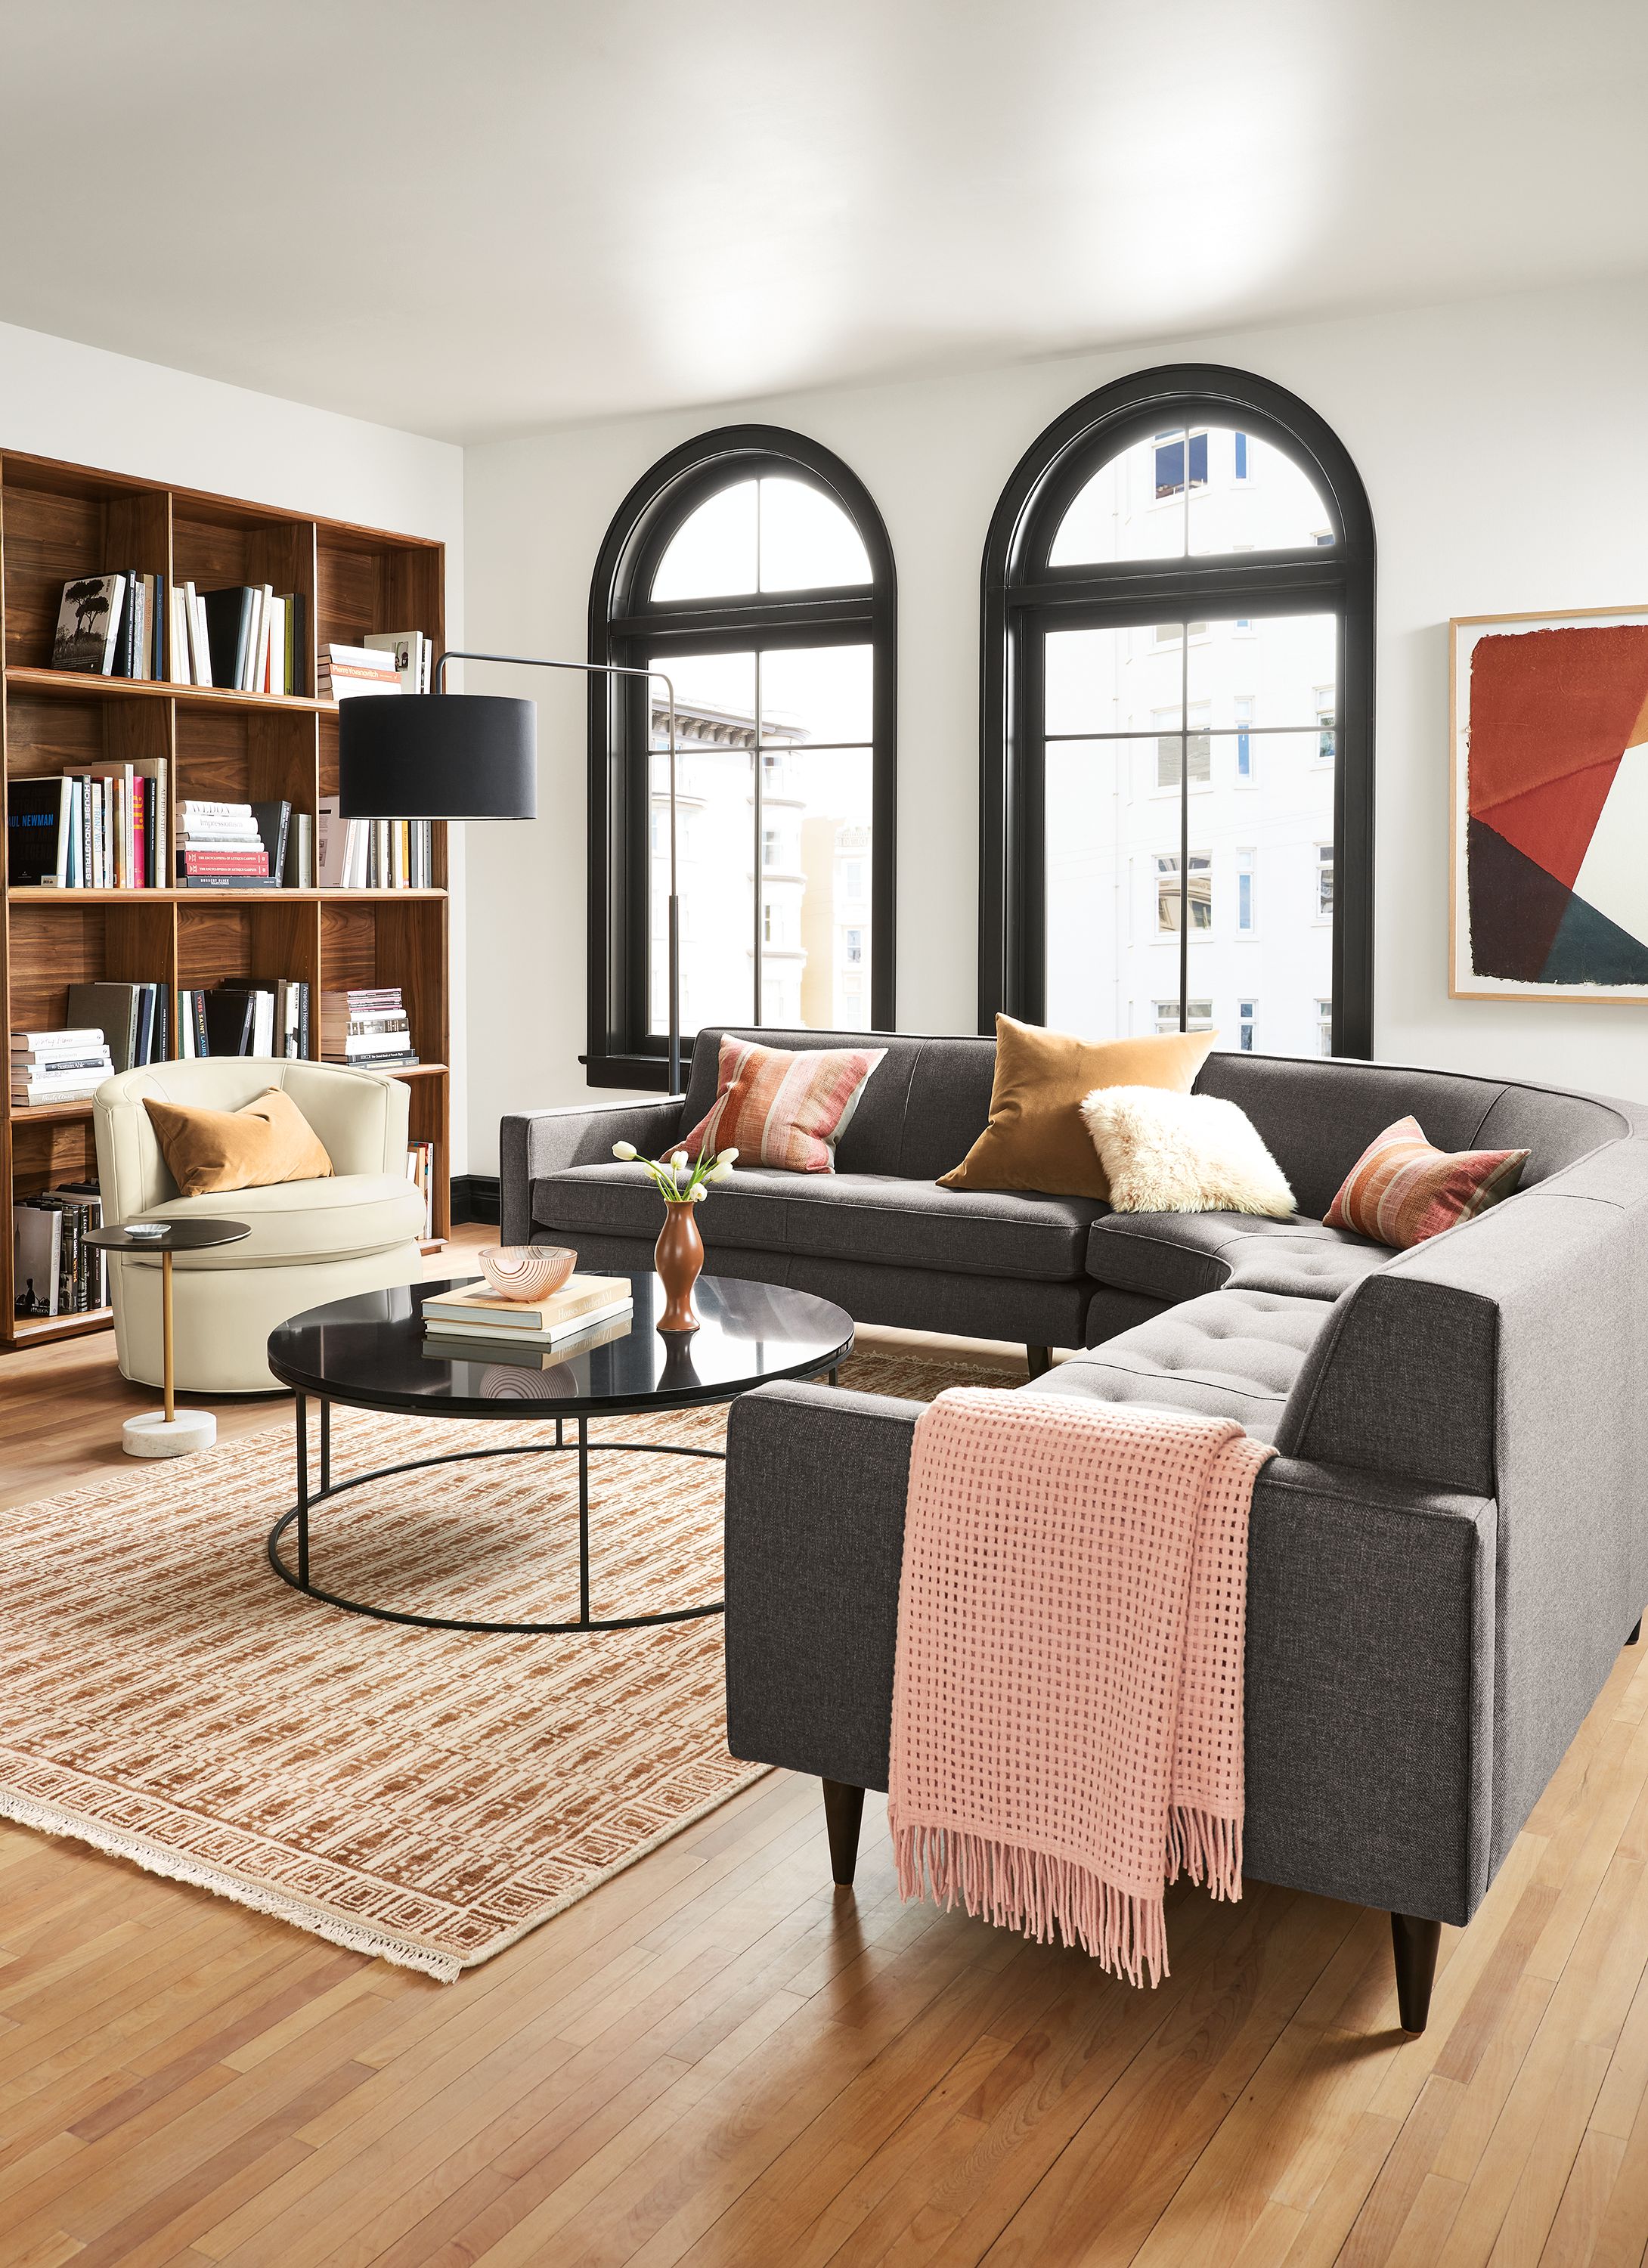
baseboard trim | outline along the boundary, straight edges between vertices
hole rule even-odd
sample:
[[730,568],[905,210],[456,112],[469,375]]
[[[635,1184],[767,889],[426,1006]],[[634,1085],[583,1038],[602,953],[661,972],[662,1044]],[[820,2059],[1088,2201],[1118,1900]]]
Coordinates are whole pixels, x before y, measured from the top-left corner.
[[453,1177],[451,1186],[451,1217],[454,1226],[471,1223],[497,1225],[500,1219],[500,1177],[471,1174]]

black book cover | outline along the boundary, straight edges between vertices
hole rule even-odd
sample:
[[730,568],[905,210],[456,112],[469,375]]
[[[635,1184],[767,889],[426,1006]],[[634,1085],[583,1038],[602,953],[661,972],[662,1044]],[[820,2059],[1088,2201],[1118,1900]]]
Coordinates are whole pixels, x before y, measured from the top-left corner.
[[297,593],[288,595],[287,603],[291,630],[291,681],[287,690],[295,696],[305,696],[309,691],[305,664],[306,652],[304,593]]
[[55,879],[58,833],[62,804],[61,780],[14,777],[10,781],[7,813],[7,865],[10,887],[35,886]]
[[145,1066],[155,1060],[153,1053],[157,985],[151,983],[143,983],[138,985],[138,1027],[135,1058],[137,1066]]
[[199,594],[206,615],[213,685],[235,690],[239,687],[246,659],[246,648],[250,629],[253,593],[246,586],[232,586]]
[[291,806],[287,800],[253,802],[251,808],[261,840],[268,855],[269,880],[276,887],[282,886]]
[[203,993],[203,1012],[207,1045],[205,1052],[213,1057],[249,1055],[255,1002],[251,993],[236,993],[217,989]]

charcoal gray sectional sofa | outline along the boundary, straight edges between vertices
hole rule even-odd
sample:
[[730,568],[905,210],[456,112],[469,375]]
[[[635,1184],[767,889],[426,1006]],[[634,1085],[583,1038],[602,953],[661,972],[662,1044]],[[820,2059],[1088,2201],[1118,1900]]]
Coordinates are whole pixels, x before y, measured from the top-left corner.
[[[715,1192],[705,1224],[713,1270],[818,1290],[863,1322],[937,1329],[1082,1351],[1034,1382],[1038,1390],[1232,1415],[1278,1449],[1255,1488],[1250,1540],[1246,1705],[1247,1872],[1257,1879],[1390,1910],[1402,2023],[1423,2029],[1441,1922],[1468,1921],[1596,1695],[1647,1599],[1648,1110],[1521,1083],[1371,1064],[1213,1055],[1197,1084],[1247,1111],[1291,1181],[1301,1212],[1290,1223],[1220,1214],[1121,1216],[1092,1201],[936,1189],[985,1123],[994,1062],[992,1041],[768,1032],[776,1045],[886,1045],[830,1177],[745,1171]],[[822,1778],[838,1881],[850,1879],[863,1789],[885,1788],[905,1488],[916,1404],[825,1388],[772,1386],[740,1398],[730,1415],[726,1521],[728,1733],[734,1753]],[[609,1149],[620,1136],[655,1151],[696,1122],[714,1092],[717,1033],[700,1035],[687,1098],[504,1120],[504,1236],[575,1242],[586,1265],[644,1266],[657,1224],[657,1197]],[[1408,1112],[1441,1148],[1528,1147],[1521,1193],[1443,1237],[1401,1255],[1322,1225],[1320,1216],[1368,1139]]]

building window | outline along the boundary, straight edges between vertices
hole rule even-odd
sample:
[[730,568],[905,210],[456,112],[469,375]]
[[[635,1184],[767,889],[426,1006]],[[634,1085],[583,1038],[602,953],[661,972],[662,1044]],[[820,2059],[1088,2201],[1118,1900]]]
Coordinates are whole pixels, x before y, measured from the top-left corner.
[[1238,1002],[1239,1021],[1239,1050],[1244,1052],[1254,1052],[1256,1016],[1256,1003],[1251,999],[1242,999]]
[[1249,849],[1238,850],[1236,855],[1237,913],[1236,927],[1240,933],[1251,934],[1255,926],[1254,888],[1254,851]]
[[850,901],[860,900],[864,893],[864,865],[862,859],[854,858],[844,862],[842,870],[842,885],[843,895]]
[[1318,845],[1316,855],[1316,916],[1318,919],[1330,920],[1333,915],[1335,901],[1335,846],[1330,843]]
[[[699,1028],[779,1023],[825,1027],[839,1021],[834,946],[846,887],[838,846],[853,843],[850,869],[869,1025],[894,1026],[895,593],[891,548],[872,500],[843,462],[805,437],[769,426],[737,426],[706,434],[657,463],[624,501],[604,542],[592,591],[592,659],[669,677],[676,716],[681,1027],[687,1049]],[[610,686],[594,680],[589,703],[592,856],[589,1075],[592,1085],[661,1086],[668,1023],[668,705],[663,684],[637,678]]]
[[1328,998],[1319,998],[1316,1003],[1319,1053],[1324,1057],[1333,1056],[1333,1002]]
[[864,957],[864,932],[859,927],[850,927],[845,931],[843,947],[845,960],[850,966],[862,964]]
[[[1210,843],[1225,888],[1236,846],[1262,845],[1267,859],[1265,1028],[1269,1053],[1314,1053],[1320,998],[1332,998],[1336,1052],[1365,1055],[1371,1047],[1372,530],[1365,497],[1350,458],[1309,407],[1269,381],[1238,372],[1191,365],[1141,372],[1079,401],[1028,450],[999,501],[985,551],[980,1028],[997,1012],[1097,1037],[1120,1034],[1171,987],[1163,945],[1176,948],[1181,1019],[1205,991],[1232,1002],[1256,975],[1245,939],[1257,936],[1256,861],[1216,929],[1207,871],[1188,853]],[[1333,852],[1321,913],[1295,880],[1326,842]],[[1224,1045],[1239,1047],[1238,1020],[1225,1005]]]

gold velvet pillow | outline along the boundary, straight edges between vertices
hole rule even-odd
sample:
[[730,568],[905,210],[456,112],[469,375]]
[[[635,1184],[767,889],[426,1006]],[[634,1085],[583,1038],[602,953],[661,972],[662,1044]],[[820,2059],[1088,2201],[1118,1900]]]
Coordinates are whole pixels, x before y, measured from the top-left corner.
[[192,1196],[333,1176],[333,1162],[309,1123],[283,1089],[274,1087],[235,1112],[174,1104],[143,1097],[169,1169],[182,1196]]
[[966,1190],[1016,1190],[1108,1199],[1108,1182],[1080,1113],[1081,1101],[1097,1086],[1129,1086],[1188,1093],[1218,1035],[1209,1031],[1090,1042],[997,1014],[995,1074],[989,1123],[961,1163],[940,1179],[939,1186]]

